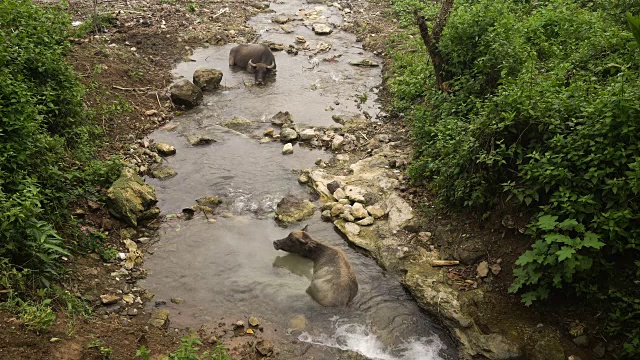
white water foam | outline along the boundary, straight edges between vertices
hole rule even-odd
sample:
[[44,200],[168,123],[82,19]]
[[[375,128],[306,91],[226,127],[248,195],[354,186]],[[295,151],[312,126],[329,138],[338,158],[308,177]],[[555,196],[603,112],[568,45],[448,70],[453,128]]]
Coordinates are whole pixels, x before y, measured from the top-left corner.
[[440,360],[444,359],[439,355],[440,350],[446,349],[446,345],[441,342],[435,334],[429,337],[416,337],[407,339],[401,344],[397,345],[392,348],[387,348],[379,338],[374,334],[372,334],[366,326],[358,324],[340,324],[341,321],[337,321],[335,327],[336,329],[333,335],[322,334],[318,336],[314,336],[306,332],[304,332],[297,337],[299,341],[341,349],[356,352],[372,360]]

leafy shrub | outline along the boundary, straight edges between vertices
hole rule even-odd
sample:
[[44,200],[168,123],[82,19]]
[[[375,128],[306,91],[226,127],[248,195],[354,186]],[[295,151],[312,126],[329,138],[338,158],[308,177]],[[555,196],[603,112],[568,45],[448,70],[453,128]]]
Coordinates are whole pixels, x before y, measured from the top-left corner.
[[[640,216],[640,124],[640,56],[626,22],[625,11],[640,10],[638,1],[603,1],[553,0],[543,2],[478,0],[458,0],[439,43],[450,77],[451,94],[442,94],[429,84],[434,75],[425,55],[396,52],[391,85],[397,111],[410,114],[415,140],[415,159],[409,173],[416,182],[426,181],[448,205],[490,208],[498,202],[514,201],[525,209],[533,210],[529,231],[535,241],[531,249],[519,258],[511,291],[523,291],[523,301],[528,304],[547,297],[554,288],[572,288],[576,294],[592,299],[613,302],[623,307],[619,314],[611,310],[609,326],[613,332],[628,335],[627,352],[640,351],[633,341],[638,338],[640,288],[630,285],[640,274],[640,231],[637,226]],[[398,10],[406,10],[409,0],[395,0]],[[423,8],[432,17],[434,8]],[[418,43],[416,37],[406,41]]]
[[0,156],[0,258],[6,258],[20,269],[29,269],[42,285],[49,285],[49,280],[61,273],[59,258],[67,253],[65,244],[54,229],[68,219],[68,204],[91,188],[113,176],[115,165],[94,160],[94,151],[99,132],[87,115],[82,101],[83,89],[63,55],[69,50],[70,17],[56,8],[42,8],[24,0],[0,2],[0,84]]

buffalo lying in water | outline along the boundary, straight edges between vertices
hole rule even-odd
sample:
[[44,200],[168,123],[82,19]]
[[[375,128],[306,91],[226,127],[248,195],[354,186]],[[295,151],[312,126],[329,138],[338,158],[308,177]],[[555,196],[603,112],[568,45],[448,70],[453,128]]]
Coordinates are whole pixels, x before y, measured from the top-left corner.
[[260,44],[242,44],[231,48],[229,56],[229,65],[245,68],[250,72],[254,71],[254,76],[256,84],[263,84],[267,73],[276,69],[275,57],[267,45]]
[[307,293],[322,306],[331,307],[349,305],[358,292],[358,282],[350,264],[342,251],[331,246],[320,243],[308,234],[305,229],[291,232],[287,237],[273,242],[274,248],[303,256],[314,261],[312,282],[307,289]]

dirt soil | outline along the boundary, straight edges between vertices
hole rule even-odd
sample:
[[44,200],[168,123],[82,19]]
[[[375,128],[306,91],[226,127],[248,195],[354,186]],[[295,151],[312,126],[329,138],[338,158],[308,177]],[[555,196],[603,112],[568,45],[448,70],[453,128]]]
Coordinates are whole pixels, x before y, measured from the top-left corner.
[[[260,11],[268,11],[268,3],[255,0],[107,0],[99,1],[96,10],[90,0],[69,1],[68,10],[76,21],[87,22],[97,14],[105,27],[93,27],[78,39],[69,60],[87,87],[86,105],[98,113],[97,120],[107,136],[108,141],[102,151],[102,157],[124,153],[130,145],[164,124],[179,112],[168,99],[166,89],[172,81],[170,71],[177,62],[187,59],[195,47],[250,42],[256,35],[246,21]],[[12,314],[0,313],[0,359],[101,359],[100,349],[88,346],[97,339],[113,351],[113,359],[133,359],[137,350],[143,345],[153,353],[152,359],[176,350],[180,337],[188,334],[187,329],[170,329],[167,324],[160,328],[149,325],[150,313],[144,310],[143,304],[114,304],[136,309],[136,315],[123,316],[100,302],[100,294],[131,294],[145,302],[154,301],[143,289],[135,288],[135,279],[144,276],[144,269],[138,267],[126,276],[112,276],[121,266],[102,262],[99,256],[93,255],[70,259],[71,274],[62,286],[92,303],[95,309],[92,318],[68,318],[60,312],[54,326],[43,334],[26,329]],[[519,231],[527,216],[507,209],[493,212],[487,221],[479,213],[447,213],[436,206],[432,195],[422,187],[413,187],[403,175],[402,195],[419,210],[420,220],[407,231],[407,236],[417,236],[418,232],[447,233],[454,246],[461,246],[471,237],[484,243],[486,253],[473,263],[450,269],[450,284],[464,291],[478,286],[488,292],[487,303],[478,305],[477,318],[488,331],[508,331],[516,325],[511,315],[518,313],[517,321],[553,327],[564,336],[563,344],[569,353],[584,359],[592,358],[590,353],[574,346],[568,332],[582,326],[593,339],[601,338],[597,321],[563,302],[543,308],[530,309],[520,305],[518,298],[507,293],[514,262],[530,241]],[[390,35],[398,23],[388,14],[389,5],[382,0],[343,0],[337,2],[353,11],[352,21],[346,22],[343,28],[354,33],[367,49],[384,56]],[[217,329],[201,329],[199,334],[204,340],[201,349],[213,349],[218,339],[229,347],[233,359],[261,359],[254,346],[261,338],[259,330],[253,335],[237,331],[232,321],[222,321]],[[351,128],[347,131],[370,139],[379,134],[390,134],[390,141],[400,141],[399,151],[411,151],[410,130],[402,118],[396,114],[379,124]],[[87,223],[110,234],[108,242],[123,251],[120,233],[132,230],[110,218],[103,206],[83,202],[77,205],[86,216]],[[479,261],[500,265],[502,270],[481,280],[475,277]],[[135,237],[152,236],[156,223],[136,230]],[[350,155],[354,159],[363,158],[370,149],[363,148]],[[349,171],[334,160],[332,171],[337,173]],[[400,170],[406,170],[407,164],[389,164]],[[43,0],[45,6],[56,2]],[[382,88],[381,101],[387,97]]]

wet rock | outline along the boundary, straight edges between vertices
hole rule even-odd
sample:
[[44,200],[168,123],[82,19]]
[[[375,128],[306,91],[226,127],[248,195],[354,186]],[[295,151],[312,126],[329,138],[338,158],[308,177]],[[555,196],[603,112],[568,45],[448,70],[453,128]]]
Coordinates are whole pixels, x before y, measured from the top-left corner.
[[573,341],[577,346],[581,347],[585,347],[589,346],[590,339],[589,338],[587,335],[582,335],[573,339]]
[[331,210],[323,210],[321,214],[321,219],[324,221],[331,221],[332,219]]
[[192,108],[198,105],[202,101],[203,95],[201,89],[188,80],[182,79],[172,85],[169,90],[171,99],[174,104],[188,108]]
[[301,131],[299,135],[301,140],[306,141],[315,138],[316,134],[316,133],[314,129],[306,129],[302,131]]
[[380,65],[379,64],[368,59],[364,58],[358,61],[352,61],[348,63],[352,65],[354,66],[371,67],[377,67]]
[[291,223],[303,220],[313,215],[316,209],[315,205],[306,199],[301,199],[295,196],[286,196],[276,205],[276,220],[285,223]]
[[208,196],[197,199],[196,200],[197,204],[201,206],[205,206],[212,209],[216,207],[222,203],[222,202],[218,196],[212,195],[213,196]]
[[487,261],[482,261],[477,267],[477,277],[482,278],[488,276],[489,271],[489,267]]
[[128,308],[127,311],[127,315],[130,316],[137,316],[138,314],[138,309],[136,308]]
[[268,128],[263,134],[263,136],[268,137],[272,137],[274,133],[275,129],[273,128]]
[[306,184],[310,181],[309,174],[308,172],[303,172],[299,175],[298,180],[298,182],[301,184]]
[[117,303],[120,299],[120,297],[121,296],[105,294],[107,295],[101,295],[100,298],[102,305],[109,305]]
[[[293,32],[293,30],[287,25],[284,24],[279,26],[282,31],[288,34]],[[279,50],[283,50],[282,48]]]
[[299,35],[297,36],[296,36],[295,40],[297,41],[295,42],[301,43],[305,43],[306,41],[306,40],[303,35]]
[[228,120],[222,122],[221,125],[230,129],[236,130],[240,130],[254,125],[256,124],[252,121],[243,117],[235,116],[234,117]]
[[275,125],[280,125],[289,124],[293,123],[293,118],[291,114],[287,111],[284,112],[280,111],[271,118],[271,123]]
[[346,196],[350,201],[364,203],[366,202],[365,197],[367,190],[364,189],[360,187],[354,186],[349,185],[344,187],[344,191],[346,195]]
[[279,15],[272,17],[271,21],[277,24],[285,24],[291,20],[288,16],[284,15]]
[[325,52],[329,51],[332,47],[331,43],[323,42],[319,42],[316,47],[316,51],[319,53]]
[[356,224],[357,224],[361,226],[368,226],[373,224],[374,222],[374,218],[371,216],[369,216],[365,218],[356,222]]
[[342,148],[344,144],[344,137],[340,136],[341,135],[337,135],[333,138],[331,146],[332,150],[338,150]]
[[293,317],[293,318],[289,320],[288,324],[288,328],[292,330],[301,330],[305,329],[307,325],[307,321],[305,317],[302,315],[297,315]]
[[298,133],[293,129],[289,128],[285,128],[281,130],[280,136],[280,140],[284,142],[289,142],[297,140],[298,136]]
[[295,45],[291,44],[287,47],[286,52],[289,54],[294,55],[298,55],[299,51],[296,47]]
[[158,143],[156,146],[156,150],[160,156],[168,156],[175,155],[176,151],[175,147],[169,144],[163,143]]
[[315,23],[312,25],[312,29],[316,35],[327,35],[332,33],[333,29],[329,26],[327,24],[319,23]]
[[329,182],[326,186],[330,193],[335,193],[335,191],[341,187],[340,183],[336,180]]
[[187,140],[191,146],[205,145],[217,141],[216,139],[210,136],[205,134],[195,133],[190,133],[185,135]]
[[114,216],[123,220],[133,226],[137,226],[139,221],[149,219],[157,216],[160,212],[156,205],[157,201],[154,189],[143,181],[132,169],[124,168],[119,179],[114,182],[107,192],[107,205],[110,213]]
[[126,294],[122,296],[122,300],[127,304],[133,304],[135,298],[134,297],[132,294]]
[[372,206],[367,206],[366,209],[370,215],[374,217],[376,219],[382,218],[385,214],[385,212],[383,208],[377,205],[370,205]]
[[184,303],[184,299],[176,297],[175,298],[171,298],[170,301],[175,304],[180,304]]
[[346,193],[342,188],[339,188],[333,192],[333,197],[337,200],[345,199],[347,198],[347,194]]
[[151,317],[148,323],[153,326],[157,328],[164,328],[168,327],[169,319],[169,310],[157,309],[152,312]]
[[193,81],[194,85],[198,87],[203,91],[211,91],[219,88],[223,75],[222,71],[217,69],[211,68],[202,68],[195,70],[193,76]]
[[177,172],[172,168],[164,164],[154,164],[150,169],[152,178],[153,177],[162,180],[171,178],[177,175]]
[[282,154],[285,155],[293,154],[293,145],[290,143],[288,143],[284,145],[282,150]]
[[352,207],[351,213],[355,219],[363,219],[369,216],[368,212],[367,211],[361,203],[355,202]]
[[251,316],[253,317],[249,317],[248,321],[249,325],[255,327],[261,324],[260,323],[258,319],[258,318]]
[[258,353],[263,356],[269,356],[273,353],[274,345],[270,340],[263,339],[259,339],[255,344],[255,348]]

